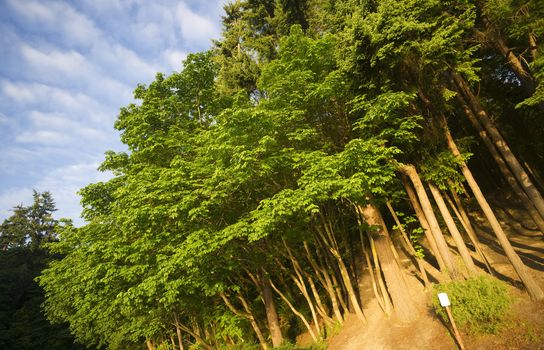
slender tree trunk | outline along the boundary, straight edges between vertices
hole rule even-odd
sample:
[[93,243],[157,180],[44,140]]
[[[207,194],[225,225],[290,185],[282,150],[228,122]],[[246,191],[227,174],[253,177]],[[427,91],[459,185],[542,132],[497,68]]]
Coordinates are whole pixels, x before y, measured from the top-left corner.
[[[177,315],[175,315],[176,327],[178,327],[182,330],[190,335],[206,349],[208,350],[212,350],[212,347],[201,337],[200,332],[198,329],[198,326],[195,326],[196,329],[191,330],[190,328],[180,323],[177,317]],[[193,325],[194,327],[194,323],[193,321]]]
[[[332,284],[333,290],[339,303],[339,304],[343,311],[342,314],[349,313],[349,309],[344,299],[341,284],[338,282],[336,268],[333,264],[328,253],[328,249],[324,247],[325,243],[323,241],[324,237],[317,235],[316,241],[319,242],[320,249],[317,250],[317,254],[319,258],[322,262],[322,266],[329,267],[324,269],[324,276],[327,275],[329,279]],[[318,227],[316,230],[321,236],[322,234]],[[320,253],[323,252],[323,254]]]
[[271,286],[281,298],[289,307],[296,316],[300,318],[306,327],[310,335],[315,342],[319,341],[318,340],[318,339],[312,328],[307,320],[302,313],[298,311],[284,294],[270,281]]
[[527,170],[532,177],[534,181],[538,187],[540,191],[544,191],[544,181],[537,171],[535,171],[531,166],[531,165],[526,162],[524,162],[524,165]]
[[420,257],[418,255],[400,221],[397,215],[390,202],[388,201],[386,204],[390,212],[393,217],[396,224],[399,229],[408,249],[408,251],[416,260],[420,272],[420,276],[424,282],[425,290],[429,288],[430,284],[427,276],[426,271]]
[[[488,220],[498,240],[515,270],[523,283],[531,297],[535,300],[544,300],[544,293],[529,272],[511,245],[507,237],[488,203],[480,189],[471,172],[465,163],[461,161],[461,170],[466,179],[484,214]],[[455,156],[460,157],[460,153],[447,127],[445,130],[448,146]]]
[[183,338],[182,335],[181,330],[176,324],[176,332],[178,341],[179,349],[180,350],[184,350]]
[[155,346],[151,340],[146,340],[146,346],[148,350],[154,350],[156,349]]
[[361,226],[359,225],[360,234],[360,238],[362,249],[368,268],[370,277],[371,277],[371,282],[374,294],[379,305],[382,310],[385,314],[389,316],[389,314],[385,304],[384,297],[379,293],[375,275],[374,276],[374,271],[366,245],[364,243],[364,238],[362,232]]
[[410,322],[414,320],[417,314],[417,310],[408,292],[409,289],[405,282],[402,272],[395,260],[388,243],[387,236],[387,229],[380,212],[374,205],[369,204],[364,207],[360,208],[362,214],[366,222],[371,226],[368,231],[375,243],[381,262],[381,266],[392,302],[399,319],[406,322]]
[[[521,187],[515,177],[506,164],[504,160],[498,152],[495,146],[489,137],[487,133],[483,128],[470,108],[462,97],[458,95],[458,99],[466,115],[479,134],[484,143],[513,191],[518,198],[542,233],[544,234],[544,219],[534,205],[525,192]],[[441,114],[441,123],[447,126],[444,116]]]
[[311,290],[313,295],[316,302],[316,309],[320,317],[322,318],[326,325],[329,325],[335,322],[334,321],[329,315],[328,309],[322,301],[318,291],[316,285],[312,279],[311,276],[306,275]]
[[469,238],[474,246],[476,252],[484,264],[485,264],[488,271],[492,276],[493,274],[490,264],[481,247],[481,244],[466,212],[456,192],[452,188],[451,193],[455,199],[456,204],[454,204],[450,197],[446,193],[446,198],[451,207],[458,219],[461,223],[463,227]]
[[428,222],[435,241],[448,273],[453,278],[457,278],[458,272],[454,264],[448,247],[436,218],[431,204],[420,178],[414,166],[412,165],[401,165],[400,170],[409,177],[413,184],[420,201],[422,209]]
[[[352,284],[349,273],[345,264],[340,254],[334,235],[331,224],[329,219],[324,217],[322,214],[321,216],[323,223],[324,230],[329,242],[329,250],[336,260],[337,260],[338,266],[342,280],[348,294],[348,297],[356,315],[362,322],[366,323],[366,319],[358,301],[358,299]],[[324,235],[321,236],[325,237]]]
[[342,323],[343,321],[342,313],[340,312],[337,298],[330,278],[325,268],[319,266],[313,258],[308,246],[307,242],[304,242],[304,247],[307,254],[308,260],[320,282],[329,296],[334,314],[337,320]]
[[518,78],[522,85],[524,89],[527,96],[531,96],[535,90],[535,83],[534,79],[529,71],[525,67],[522,62],[506,44],[502,38],[497,37],[495,41],[495,46],[499,51],[505,58],[508,64],[512,69]]
[[484,15],[483,21],[491,35],[490,39],[496,48],[503,56],[520,81],[527,96],[529,96],[533,94],[536,85],[533,77],[531,73],[505,42],[498,28],[496,28]]
[[446,204],[443,199],[438,188],[433,184],[429,182],[429,187],[434,198],[445,222],[448,229],[454,240],[458,250],[462,258],[464,263],[470,274],[476,273],[476,266],[475,266],[469,251],[464,242],[463,238],[458,230],[454,220],[447,208]]
[[455,82],[462,93],[468,100],[479,121],[482,125],[512,171],[514,175],[539,213],[542,218],[544,218],[544,200],[515,156],[504,139],[487,114],[462,77],[456,73],[451,74]]
[[283,337],[279,323],[279,321],[272,293],[271,285],[271,281],[266,272],[261,272],[260,276],[260,280],[261,284],[263,300],[265,307],[266,315],[273,346],[276,347],[280,346],[283,342]]
[[389,293],[386,286],[382,275],[382,271],[381,267],[380,262],[376,248],[375,243],[371,236],[369,234],[369,239],[370,247],[375,267],[376,277],[378,284],[380,295],[382,296],[382,300],[384,304],[385,310],[385,315],[390,316],[392,311],[392,302],[390,298]]
[[439,250],[433,235],[429,224],[427,220],[415,193],[408,181],[406,177],[402,174],[401,179],[405,188],[415,213],[424,231],[424,233],[430,246],[431,250],[435,257],[437,261],[439,268],[444,273],[447,269]]
[[172,349],[175,349],[177,347],[173,335],[169,335],[170,340],[172,345]]
[[302,270],[299,265],[287,244],[284,239],[283,242],[285,248],[286,248],[290,260],[296,275],[291,275],[291,277],[299,289],[306,300],[310,310],[313,319],[317,335],[321,332],[317,315],[316,309],[307,288],[302,275]]
[[533,61],[536,60],[537,56],[538,56],[537,49],[537,45],[536,38],[534,34],[535,33],[530,33],[528,37],[528,39],[530,47],[530,51]]
[[244,298],[239,294],[238,299],[242,302],[242,306],[244,307],[245,312],[240,311],[235,308],[224,293],[221,293],[220,296],[228,308],[235,314],[239,316],[248,319],[252,327],[263,350],[268,350],[268,345],[264,336],[254,316],[249,307],[249,305]]

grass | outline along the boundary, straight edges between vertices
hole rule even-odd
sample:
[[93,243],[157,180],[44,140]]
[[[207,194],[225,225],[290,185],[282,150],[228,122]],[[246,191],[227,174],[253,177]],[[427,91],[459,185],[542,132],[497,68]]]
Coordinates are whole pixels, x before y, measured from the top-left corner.
[[513,299],[509,293],[506,284],[492,277],[483,275],[462,281],[456,281],[435,285],[433,296],[432,305],[437,314],[449,323],[445,310],[440,304],[438,300],[437,294],[443,292],[447,293],[451,303],[451,309],[453,317],[459,327],[471,333],[486,333],[495,334],[504,325],[505,321],[509,315]]

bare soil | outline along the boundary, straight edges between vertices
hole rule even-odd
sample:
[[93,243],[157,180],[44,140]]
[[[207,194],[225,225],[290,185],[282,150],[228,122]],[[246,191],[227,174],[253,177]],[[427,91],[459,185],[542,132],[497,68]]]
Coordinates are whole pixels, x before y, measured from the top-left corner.
[[[417,306],[418,316],[414,322],[403,324],[393,316],[387,319],[377,303],[372,291],[368,271],[363,272],[360,283],[361,297],[367,322],[366,326],[353,315],[347,318],[340,332],[328,340],[328,350],[394,350],[431,349],[436,350],[457,349],[450,325],[438,318],[430,307],[430,293],[425,291],[421,281],[417,279],[411,261],[407,258],[403,260],[410,274],[407,278],[409,289],[407,297],[411,297]],[[472,217],[485,254],[490,260],[495,276],[508,283],[514,299],[511,315],[503,327],[497,334],[487,335],[470,334],[461,329],[462,338],[466,349],[496,350],[533,350],[544,349],[544,302],[532,302],[494,236],[485,219],[474,211]],[[501,224],[510,238],[511,243],[540,285],[544,288],[544,235],[538,231],[526,213],[513,203],[494,201],[493,206]],[[473,257],[479,267],[485,268],[474,253]]]

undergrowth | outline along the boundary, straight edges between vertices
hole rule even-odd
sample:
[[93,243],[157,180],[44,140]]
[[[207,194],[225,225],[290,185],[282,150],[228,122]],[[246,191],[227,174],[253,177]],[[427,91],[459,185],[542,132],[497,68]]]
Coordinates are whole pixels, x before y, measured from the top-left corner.
[[461,281],[454,281],[435,285],[433,294],[432,305],[437,314],[449,324],[449,321],[445,310],[440,304],[437,294],[443,292],[447,293],[451,303],[451,311],[454,319],[458,326],[471,333],[496,333],[501,327],[509,314],[512,302],[512,298],[508,291],[506,284],[496,279],[489,276],[480,276]]

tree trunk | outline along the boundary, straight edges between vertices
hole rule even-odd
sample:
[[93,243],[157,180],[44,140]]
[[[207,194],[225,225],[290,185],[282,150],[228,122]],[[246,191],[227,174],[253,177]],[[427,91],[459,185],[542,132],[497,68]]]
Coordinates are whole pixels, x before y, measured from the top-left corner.
[[[511,245],[507,237],[497,219],[466,164],[461,161],[461,170],[466,179],[484,214],[488,220],[498,240],[515,270],[523,283],[531,297],[535,300],[544,300],[544,293],[529,272]],[[453,154],[458,157],[460,157],[460,153],[447,127],[445,130],[448,146]]]
[[515,156],[504,139],[487,114],[462,77],[456,73],[451,74],[455,82],[462,93],[468,100],[479,121],[482,125],[512,171],[514,175],[539,213],[542,218],[544,218],[544,200]]
[[408,181],[406,177],[402,174],[401,179],[405,188],[415,213],[424,231],[424,233],[430,246],[431,250],[435,257],[437,261],[440,271],[445,272],[447,268],[446,267],[436,243],[428,222],[423,211],[415,193]]
[[[315,307],[309,292],[306,286],[306,283],[303,276],[304,272],[300,265],[298,261],[295,257],[290,247],[288,246],[286,241],[282,237],[282,241],[287,252],[292,265],[296,275],[291,274],[291,277],[307,301],[309,307],[314,321],[317,332],[319,333],[321,332],[318,321],[317,316],[316,307]],[[306,278],[309,280],[312,278]]]
[[267,272],[261,272],[260,279],[263,297],[263,301],[265,306],[266,315],[270,333],[273,346],[278,348],[283,342],[283,338],[275,305],[272,293],[270,279],[266,273]]
[[413,165],[401,165],[400,170],[410,178],[413,184],[420,201],[421,206],[429,225],[438,249],[443,260],[448,274],[453,278],[457,278],[458,272],[454,264],[448,247],[434,213],[431,203],[427,195],[418,173]]
[[321,215],[323,225],[326,236],[322,235],[323,238],[327,237],[329,242],[326,242],[331,253],[337,261],[343,283],[347,291],[349,300],[353,308],[356,315],[362,322],[366,323],[366,319],[358,301],[358,299],[354,289],[351,281],[349,272],[340,254],[334,235],[333,229],[329,219],[322,214]]
[[362,215],[367,223],[371,226],[368,231],[375,243],[376,249],[380,258],[380,261],[387,286],[395,310],[399,319],[405,322],[411,322],[416,318],[417,310],[409,294],[409,289],[406,284],[401,270],[396,262],[388,243],[387,236],[387,229],[380,212],[374,205],[370,204],[360,208]]
[[181,330],[176,323],[176,332],[178,341],[179,349],[180,350],[184,350],[183,339],[182,335]]
[[[501,156],[486,132],[478,121],[474,114],[461,96],[457,96],[466,115],[479,134],[484,143],[507,181],[514,193],[520,200],[522,204],[526,209],[529,214],[542,233],[544,234],[544,220],[540,213],[536,209],[532,202],[521,187]],[[447,126],[444,116],[441,114],[441,123]]]
[[489,273],[493,276],[493,271],[488,260],[481,247],[481,244],[474,229],[473,228],[467,213],[463,206],[459,197],[453,188],[451,191],[456,204],[454,204],[450,197],[446,193],[446,198],[451,207],[458,219],[461,223],[470,240],[471,240],[478,255],[486,266]]
[[430,285],[421,257],[417,253],[410,240],[395,211],[389,201],[386,204],[390,212],[393,217],[395,222],[399,229],[408,249],[408,251],[416,260],[420,272],[420,276],[424,282],[425,290],[429,290],[428,289]]
[[327,271],[324,267],[320,267],[314,260],[308,246],[307,242],[304,242],[304,247],[307,254],[308,260],[314,271],[318,279],[329,296],[334,314],[337,320],[341,323],[343,322],[343,318],[341,313],[339,309],[338,301],[330,278]]
[[528,69],[523,65],[521,61],[507,45],[502,36],[499,29],[494,26],[484,15],[483,17],[483,22],[491,35],[490,39],[496,48],[503,56],[518,78],[527,96],[530,96],[534,93],[536,84],[533,77]]
[[389,316],[389,312],[384,300],[383,296],[379,293],[375,275],[368,251],[364,243],[364,239],[361,227],[359,224],[360,232],[360,238],[362,249],[368,268],[370,277],[371,277],[371,282],[374,294],[379,305],[382,310],[385,314]]
[[[224,293],[220,293],[220,296],[225,303],[228,308],[235,314],[241,317],[243,317],[249,320],[252,327],[263,350],[268,350],[268,345],[258,324],[254,316],[249,307],[249,305],[244,298],[240,294],[238,297],[242,304],[244,308],[245,312],[240,311],[235,308]],[[180,335],[179,333],[178,337],[179,339]]]
[[536,60],[538,54],[537,51],[537,44],[535,35],[532,33],[530,33],[528,37],[528,39],[530,47],[530,51],[533,61]]
[[378,254],[375,243],[371,236],[369,234],[369,239],[370,247],[375,267],[376,273],[376,278],[378,282],[379,291],[383,301],[385,309],[384,310],[386,315],[389,316],[391,315],[392,303],[384,279],[382,275],[382,271]]
[[316,343],[318,339],[312,328],[307,320],[302,313],[298,311],[283,293],[270,281],[271,286],[281,298],[289,307],[296,316],[300,318],[306,327],[310,335]]
[[470,274],[476,273],[476,266],[475,266],[469,251],[464,242],[463,238],[458,230],[454,220],[449,211],[444,200],[441,195],[439,190],[436,186],[429,182],[429,187],[434,198],[445,222],[448,229],[454,240],[458,250],[462,258],[464,263]]

